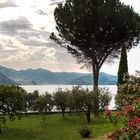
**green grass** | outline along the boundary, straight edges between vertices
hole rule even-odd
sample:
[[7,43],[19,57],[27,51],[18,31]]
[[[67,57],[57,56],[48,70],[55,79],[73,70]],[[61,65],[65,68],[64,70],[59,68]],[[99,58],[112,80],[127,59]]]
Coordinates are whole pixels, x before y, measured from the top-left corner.
[[[42,116],[34,116],[22,117],[22,119],[20,120],[11,121],[7,121],[7,127],[9,128],[5,128],[4,127],[3,132],[0,136],[0,140],[82,140],[78,132],[78,128],[79,128],[84,125],[86,125],[86,119],[83,115],[83,117],[81,117],[77,115],[66,115],[66,119],[63,119],[61,115],[59,114],[55,114],[51,115],[47,115],[46,118],[46,124],[42,126],[41,119]],[[92,115],[92,121],[90,127],[91,125],[93,136],[94,138],[103,135],[109,131],[113,131],[111,130],[113,129],[110,124],[104,117],[100,117],[95,119],[94,120]]]

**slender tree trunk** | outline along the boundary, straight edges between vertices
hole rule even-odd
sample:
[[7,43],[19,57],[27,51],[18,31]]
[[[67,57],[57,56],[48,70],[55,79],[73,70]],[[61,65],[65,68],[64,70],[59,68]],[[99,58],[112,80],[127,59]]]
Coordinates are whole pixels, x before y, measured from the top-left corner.
[[62,117],[65,118],[65,113],[64,115],[65,111],[65,110],[62,106],[61,110],[62,108]]
[[2,124],[0,122],[0,134],[2,134]]
[[72,110],[70,108],[69,113],[71,116],[72,114]]
[[44,113],[42,117],[42,124],[45,125],[46,118],[46,114]]
[[27,111],[28,112],[26,109],[25,114],[26,118],[28,115]]
[[100,70],[94,63],[93,68],[93,81],[94,85],[93,83],[94,98],[94,104],[93,111],[96,117],[97,116],[99,115],[99,93],[98,86],[99,74],[99,70]]
[[90,111],[89,107],[86,114],[87,120],[88,125],[91,121],[90,115]]
[[62,111],[62,115],[64,119],[65,118],[64,111]]

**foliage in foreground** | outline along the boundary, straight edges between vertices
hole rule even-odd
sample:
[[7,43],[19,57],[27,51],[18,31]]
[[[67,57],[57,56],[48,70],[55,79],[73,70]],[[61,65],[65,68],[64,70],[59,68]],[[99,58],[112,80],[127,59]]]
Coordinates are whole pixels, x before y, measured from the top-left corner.
[[140,99],[140,72],[136,72],[136,75],[134,76],[125,75],[124,80],[125,83],[118,86],[118,90],[117,94],[115,98],[116,104],[119,109],[127,103],[132,104],[134,100],[138,99],[139,97]]
[[[133,104],[127,104],[123,107],[123,111],[121,112],[115,112],[115,114],[109,110],[107,109],[105,110],[104,115],[110,120],[111,124],[113,124],[115,128],[115,132],[111,133],[113,134],[108,135],[108,139],[109,138],[113,140],[139,140],[140,138],[140,99],[136,99],[138,100],[133,101]],[[121,128],[120,129],[118,125],[117,127],[117,124],[122,118],[123,120],[123,124]]]
[[[107,136],[113,140],[115,139],[118,140],[139,140],[140,138],[140,72],[138,72],[137,71],[136,76],[130,76],[126,75],[124,78],[124,84],[118,86],[118,93],[116,97],[116,101],[118,108],[122,111],[116,113],[115,118],[111,111],[107,109],[105,110],[104,115],[108,117],[110,121],[115,127],[116,131],[109,136]],[[117,125],[118,120],[119,122],[119,115],[123,120],[123,125],[120,129]],[[117,117],[117,122],[116,120]],[[121,117],[120,115],[121,113]]]
[[21,113],[24,109],[24,98],[25,90],[24,90],[21,88],[17,86],[0,86],[0,133],[2,133],[2,127],[3,123],[5,125],[7,119],[6,115],[7,117],[8,115],[10,120],[14,120],[17,117],[19,120],[21,116]]

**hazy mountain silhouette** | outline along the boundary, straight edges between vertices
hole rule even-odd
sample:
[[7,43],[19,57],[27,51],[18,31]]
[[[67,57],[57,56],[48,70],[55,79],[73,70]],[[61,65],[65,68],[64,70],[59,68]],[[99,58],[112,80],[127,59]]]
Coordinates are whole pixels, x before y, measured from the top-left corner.
[[[0,66],[0,74],[1,74],[6,78],[1,78],[1,83],[5,84],[7,80],[7,83],[11,81],[11,85],[13,83],[28,85],[31,84],[31,85],[36,84],[40,85],[45,84],[53,84],[51,85],[58,84],[62,84],[81,85],[79,84],[84,85],[92,84],[92,74],[83,73],[65,72],[54,72],[47,70],[39,68],[40,69],[33,69],[21,70],[17,70],[9,68],[2,66]],[[116,84],[117,78],[116,76],[111,75],[101,72],[100,75],[99,80],[99,84]],[[2,80],[3,79],[5,80]]]
[[7,77],[1,73],[0,74],[0,84],[9,85],[13,85],[17,84],[17,83]]

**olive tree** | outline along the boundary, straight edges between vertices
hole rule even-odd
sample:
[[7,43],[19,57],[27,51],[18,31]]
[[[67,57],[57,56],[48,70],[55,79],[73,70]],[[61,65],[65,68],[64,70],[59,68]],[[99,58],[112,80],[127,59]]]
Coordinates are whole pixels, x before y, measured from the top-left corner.
[[112,98],[112,96],[108,88],[99,88],[99,107],[100,111],[103,111],[107,105],[108,107],[109,105],[109,104]]
[[71,92],[72,99],[73,103],[72,101],[74,108],[74,110],[77,112],[82,112],[86,115],[87,121],[87,123],[90,123],[91,119],[90,114],[91,116],[91,112],[93,109],[93,105],[94,107],[93,102],[94,104],[93,96],[93,92],[91,91],[87,88],[85,89],[80,86],[76,86],[75,88],[74,86]]
[[[72,88],[71,92],[69,92],[68,101],[69,101],[68,103],[68,107],[74,112],[80,112],[85,114],[87,119],[87,123],[90,123],[91,121],[91,112],[93,112],[95,105],[94,107],[94,102],[95,98],[94,95],[95,95],[93,91],[87,88],[85,89],[80,86],[76,86]],[[108,88],[99,88],[99,109],[102,111],[106,105],[107,106],[108,106],[111,100],[111,95]]]
[[68,106],[67,103],[67,92],[62,90],[60,87],[55,93],[54,91],[53,97],[55,106],[56,106],[58,110],[61,110],[63,118],[65,118],[65,112]]
[[33,106],[34,110],[39,112],[43,117],[42,118],[42,123],[44,126],[46,118],[46,114],[47,112],[50,113],[52,111],[53,107],[53,102],[52,95],[50,95],[50,94],[46,92],[45,95],[41,95],[37,97],[39,98],[35,98],[37,99],[35,100]]
[[2,133],[2,124],[6,122],[6,118],[7,118],[6,116],[8,115],[10,120],[14,120],[17,116],[18,119],[20,119],[21,115],[24,110],[24,94],[26,93],[25,90],[20,87],[16,86],[0,86],[0,133]]
[[25,96],[25,110],[27,116],[28,111],[32,111],[33,110],[33,106],[35,101],[39,96],[39,94],[38,90],[36,90],[31,93],[26,93]]

